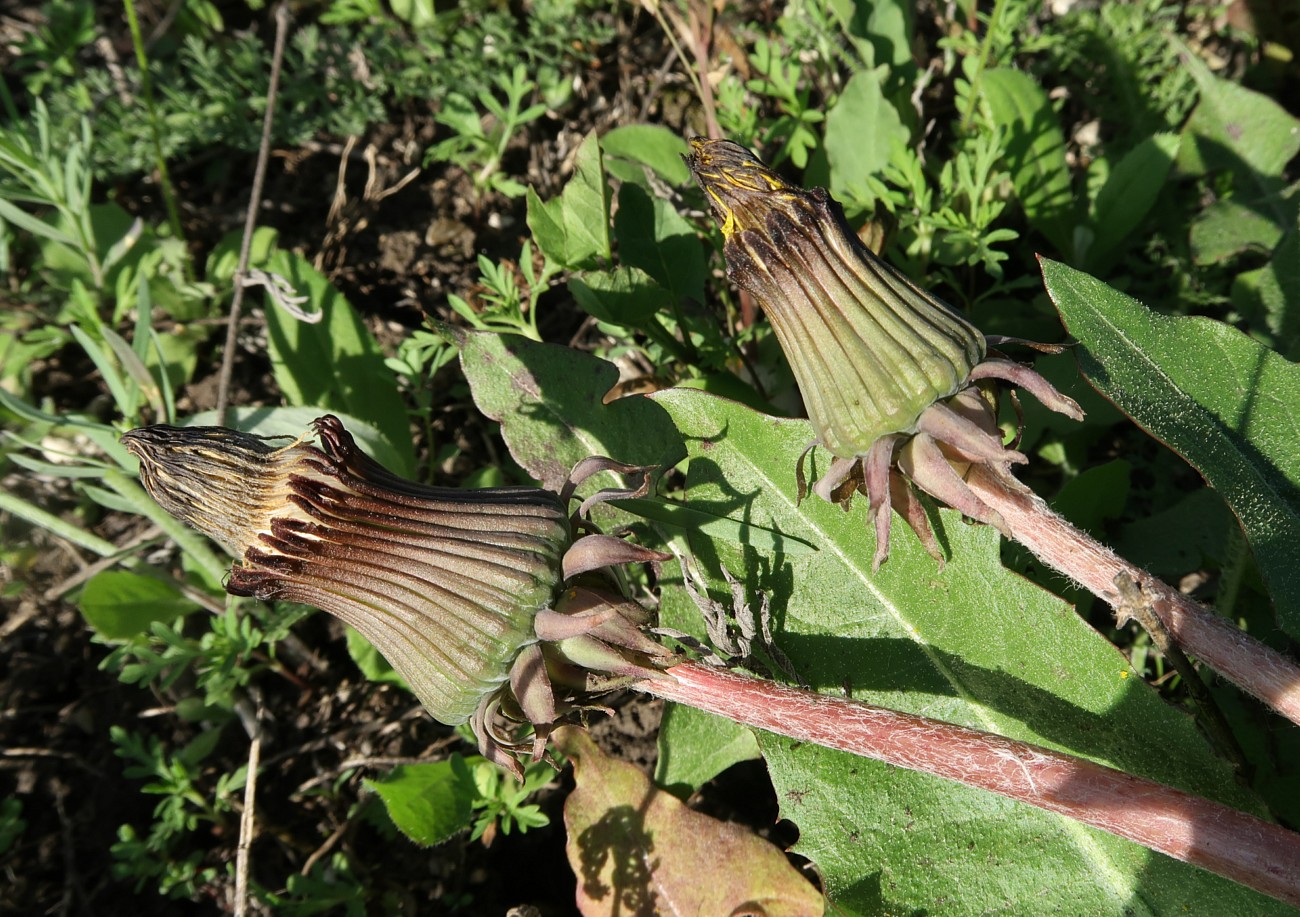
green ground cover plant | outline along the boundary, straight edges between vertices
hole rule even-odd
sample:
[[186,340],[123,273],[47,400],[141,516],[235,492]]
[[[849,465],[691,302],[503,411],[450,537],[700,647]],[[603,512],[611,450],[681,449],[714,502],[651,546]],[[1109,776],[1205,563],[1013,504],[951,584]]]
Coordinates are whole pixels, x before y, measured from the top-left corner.
[[[219,548],[150,500],[121,434],[148,424],[223,426],[296,442],[322,414],[335,414],[364,451],[396,474],[436,486],[534,485],[559,492],[576,463],[594,454],[650,469],[651,489],[594,505],[589,520],[664,557],[620,573],[623,591],[656,613],[662,640],[685,658],[723,658],[778,682],[1016,740],[1205,797],[1294,831],[1300,827],[1300,688],[1288,681],[1300,636],[1300,425],[1296,424],[1300,128],[1294,23],[1270,26],[1214,4],[813,2],[778,6],[544,0],[525,7],[339,1],[296,11],[277,97],[267,100],[275,18],[258,4],[126,5],[140,27],[82,0],[59,0],[34,13],[9,40],[0,140],[0,394],[5,678],[0,853],[16,862],[13,908],[166,913],[168,908],[353,914],[421,907],[480,914],[531,904],[545,913],[654,913],[658,901],[737,871],[723,856],[680,855],[703,825],[664,792],[756,829],[793,853],[756,879],[768,913],[1295,913],[1300,874],[1260,891],[1051,810],[669,702],[652,748],[632,721],[659,711],[634,693],[600,699],[620,711],[599,744],[562,730],[552,762],[527,763],[520,783],[476,750],[473,731],[430,722],[391,665],[360,634],[301,604],[226,595],[231,566]],[[1006,507],[1007,536],[922,496],[941,562],[899,518],[882,566],[864,495],[846,512],[802,491],[796,472],[813,437],[788,359],[755,298],[727,278],[726,237],[690,170],[687,137],[713,132],[753,149],[793,187],[826,187],[859,239],[989,335],[1068,345],[1059,353],[1013,352],[1084,409],[1076,422],[1025,399],[1002,398],[999,428],[1029,460],[1018,476],[1073,527],[1115,548],[1166,605],[1180,592],[1252,639],[1242,663],[1170,626],[1198,666],[1181,670],[1161,633],[1133,626],[1119,587],[1047,561],[1043,541]],[[273,106],[271,179],[244,264],[240,232],[261,116]],[[636,484],[632,474],[603,471],[578,486],[578,498]],[[747,830],[716,849],[756,859],[776,849]],[[255,303],[223,345],[235,285]],[[644,749],[651,782],[608,756]],[[92,779],[112,781],[120,799],[86,799]],[[822,449],[808,457],[812,481],[831,459]]]

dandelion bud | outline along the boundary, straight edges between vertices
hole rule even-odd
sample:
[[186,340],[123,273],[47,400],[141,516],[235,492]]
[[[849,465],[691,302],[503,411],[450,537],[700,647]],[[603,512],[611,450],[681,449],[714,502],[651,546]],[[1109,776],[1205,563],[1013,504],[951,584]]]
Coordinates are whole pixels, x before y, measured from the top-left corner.
[[[225,428],[156,426],[130,431],[121,440],[141,461],[142,484],[163,508],[222,543],[237,559],[226,586],[232,594],[311,604],[337,616],[370,640],[405,680],[434,718],[449,725],[472,721],[486,755],[515,770],[519,765],[506,753],[526,746],[493,724],[499,711],[517,711],[538,730],[538,753],[556,714],[570,708],[557,702],[546,667],[551,653],[565,661],[574,654],[563,649],[576,642],[610,675],[651,676],[667,652],[639,634],[641,609],[617,594],[575,610],[568,626],[556,628],[555,620],[568,614],[564,586],[565,553],[572,547],[570,523],[562,500],[550,491],[527,487],[462,490],[421,485],[398,477],[362,453],[337,418],[326,415],[314,423],[320,446],[301,440],[285,445]],[[594,551],[587,545],[579,552],[583,572],[596,568],[602,560],[649,560],[660,555],[610,540]],[[539,617],[549,632],[539,637]]]
[[930,405],[961,390],[972,367],[985,357],[985,339],[972,325],[874,255],[852,233],[824,189],[806,190],[788,185],[740,145],[725,141],[696,141],[690,164],[723,230],[729,279],[754,296],[763,308],[792,367],[820,443],[836,457],[863,455],[882,434],[914,432],[918,416]]
[[259,437],[220,428],[152,427],[128,433],[122,441],[141,461],[141,481],[163,508],[222,542],[238,559],[226,587],[234,594],[312,604],[330,611],[365,635],[403,676],[436,719],[451,724],[467,721],[482,697],[506,681],[511,661],[532,638],[534,615],[548,605],[559,584],[561,558],[570,538],[566,516],[555,495],[526,487],[467,491],[422,486],[396,477],[361,453],[337,419],[329,415],[316,422],[321,447],[299,442],[279,447]]
[[1026,458],[1002,446],[991,401],[961,397],[977,379],[1001,378],[1028,389],[1053,409],[1080,418],[1080,409],[1029,369],[1002,359],[986,360],[989,342],[967,320],[877,257],[849,230],[839,209],[824,189],[805,190],[788,184],[747,150],[736,143],[695,138],[687,161],[722,229],[729,279],[753,295],[768,317],[800,388],[819,445],[836,457],[813,491],[836,502],[847,502],[856,490],[868,494],[877,536],[876,567],[887,557],[891,501],[934,554],[933,537],[910,488],[891,485],[896,450],[907,451],[910,482],[977,519],[997,525],[1002,522],[966,488],[961,476],[973,461],[988,464],[1005,474],[1008,466]]

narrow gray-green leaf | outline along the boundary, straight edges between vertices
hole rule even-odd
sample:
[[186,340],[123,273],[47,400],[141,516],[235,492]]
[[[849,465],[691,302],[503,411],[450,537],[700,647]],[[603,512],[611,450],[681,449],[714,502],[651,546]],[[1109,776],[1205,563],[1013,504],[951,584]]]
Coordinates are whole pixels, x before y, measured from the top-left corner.
[[73,238],[59,230],[54,226],[26,212],[5,200],[0,200],[0,226],[5,222],[11,223],[21,230],[36,236],[45,238],[73,249],[77,248],[78,243]]
[[1158,133],[1144,140],[1131,150],[1116,164],[1094,201],[1092,218],[1094,241],[1086,256],[1090,263],[1100,263],[1117,249],[1120,243],[1139,226],[1154,204],[1166,181],[1179,147],[1178,135]]
[[[1170,708],[1130,670],[1124,657],[1062,602],[1000,566],[998,533],[943,510],[940,537],[952,556],[941,571],[904,524],[895,519],[891,557],[876,575],[870,571],[874,543],[861,502],[850,514],[813,498],[796,505],[793,467],[812,435],[807,422],[776,419],[698,392],[675,390],[654,396],[675,419],[689,449],[688,494],[692,503],[814,539],[820,551],[795,557],[736,548],[723,541],[692,540],[698,561],[715,574],[719,561],[744,580],[751,596],[763,589],[771,594],[775,643],[814,688],[1054,747],[1257,811],[1259,803],[1234,783],[1228,768],[1213,755],[1189,718]],[[1236,885],[1068,819],[912,772],[763,734],[759,738],[783,811],[801,831],[797,850],[815,862],[833,901],[850,912],[954,914],[986,913],[1157,914],[1211,913],[1274,914],[1286,909]],[[727,596],[726,585],[714,582],[715,599]]]
[[1090,382],[1147,431],[1188,460],[1225,499],[1242,524],[1271,593],[1281,627],[1300,637],[1300,407],[1300,368],[1228,325],[1205,318],[1163,316],[1090,276],[1046,259],[1042,264],[1045,285],[1070,333],[1080,342],[1077,357]]

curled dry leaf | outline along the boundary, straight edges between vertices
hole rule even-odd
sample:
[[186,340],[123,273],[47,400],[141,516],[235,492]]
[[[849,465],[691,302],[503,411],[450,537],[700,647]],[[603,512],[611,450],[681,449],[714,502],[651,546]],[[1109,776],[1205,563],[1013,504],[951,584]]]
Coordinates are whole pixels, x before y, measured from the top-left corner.
[[584,917],[673,914],[758,915],[765,917],[808,917],[824,913],[824,897],[789,863],[782,850],[741,826],[717,820],[691,810],[674,796],[655,787],[639,769],[604,755],[583,729],[562,727],[553,734],[554,744],[574,761],[576,786],[565,804],[568,860],[578,877],[577,903]]

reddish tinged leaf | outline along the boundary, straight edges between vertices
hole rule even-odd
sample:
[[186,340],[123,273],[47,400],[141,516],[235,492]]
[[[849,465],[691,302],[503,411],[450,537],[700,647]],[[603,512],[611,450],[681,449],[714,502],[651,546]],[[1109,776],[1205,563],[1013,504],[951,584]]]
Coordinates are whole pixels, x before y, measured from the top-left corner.
[[824,900],[812,885],[791,866],[780,849],[743,828],[692,811],[672,795],[655,787],[639,769],[603,755],[584,730],[566,726],[554,732],[554,744],[574,761],[576,787],[564,806],[570,863],[578,877],[577,903],[584,917],[602,917],[669,914],[763,915],[767,917],[805,917],[824,913]]

